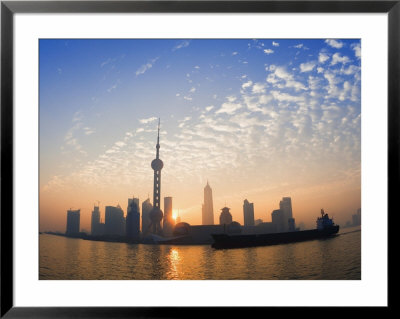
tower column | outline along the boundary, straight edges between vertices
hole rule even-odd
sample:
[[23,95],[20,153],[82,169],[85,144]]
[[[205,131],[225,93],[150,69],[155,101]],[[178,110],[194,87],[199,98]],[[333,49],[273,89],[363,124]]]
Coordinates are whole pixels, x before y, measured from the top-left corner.
[[159,141],[160,123],[159,119],[158,128],[158,134],[156,148],[156,158],[152,161],[151,166],[154,171],[153,197],[153,208],[150,213],[151,227],[153,233],[161,234],[162,230],[161,226],[161,222],[163,218],[163,213],[160,208],[161,190],[161,171],[163,167],[163,163],[161,159],[159,159],[159,152],[160,146]]

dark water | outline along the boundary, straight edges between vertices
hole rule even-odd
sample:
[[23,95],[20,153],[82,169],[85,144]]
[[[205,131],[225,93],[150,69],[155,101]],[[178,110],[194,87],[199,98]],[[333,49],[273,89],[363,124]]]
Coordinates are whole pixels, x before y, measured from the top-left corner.
[[156,245],[137,245],[121,243],[97,242],[44,234],[40,235],[39,279],[72,279],[76,280],[95,279],[113,279],[117,280],[130,279],[207,279],[249,279],[258,280],[269,279],[300,280],[320,279],[325,280],[329,279],[340,280],[344,279],[357,280],[361,279],[361,227],[342,229],[337,237],[328,239],[281,245],[227,250],[215,250],[206,245],[190,246]]

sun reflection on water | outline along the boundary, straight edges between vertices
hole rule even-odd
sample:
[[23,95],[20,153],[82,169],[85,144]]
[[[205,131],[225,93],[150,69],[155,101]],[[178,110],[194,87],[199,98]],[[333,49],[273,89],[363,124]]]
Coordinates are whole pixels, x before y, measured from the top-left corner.
[[167,272],[168,279],[179,279],[179,266],[181,262],[181,257],[179,252],[179,248],[175,247],[171,248],[167,257],[169,265],[170,265],[168,273]]

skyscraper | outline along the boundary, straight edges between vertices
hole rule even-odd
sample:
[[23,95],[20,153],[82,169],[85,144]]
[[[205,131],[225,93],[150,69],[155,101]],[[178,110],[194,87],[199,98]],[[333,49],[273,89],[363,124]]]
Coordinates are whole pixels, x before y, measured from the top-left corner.
[[[292,213],[292,207],[291,198],[289,197],[283,197],[281,201],[280,202],[280,210],[283,212],[285,221],[284,224],[285,222],[284,231],[289,230],[289,223],[289,219],[292,219],[293,218]],[[294,226],[294,220],[290,222],[291,224],[292,222]]]
[[100,213],[99,206],[94,206],[94,210],[92,211],[91,222],[91,235],[99,235],[100,229]]
[[246,198],[244,201],[243,207],[244,219],[244,226],[254,226],[254,204],[249,202]]
[[272,219],[272,223],[274,226],[277,232],[285,232],[287,229],[287,220],[285,223],[285,215],[283,211],[279,209],[277,210],[273,210],[273,212],[271,214]]
[[172,235],[173,228],[174,224],[174,221],[172,217],[172,197],[164,197],[164,210],[163,229],[163,233],[165,236],[169,236]]
[[151,203],[149,198],[142,203],[142,233],[145,234],[150,230],[149,227],[151,223],[150,216],[150,212],[151,212],[153,207]]
[[161,159],[159,159],[159,152],[160,146],[159,141],[160,125],[160,121],[159,119],[158,128],[158,134],[156,148],[156,159],[152,160],[151,166],[154,171],[154,175],[153,198],[153,208],[150,214],[150,218],[151,224],[150,228],[153,234],[161,234],[162,230],[161,226],[161,222],[163,217],[163,213],[160,207],[161,189],[161,171],[163,167],[163,163]]
[[361,208],[359,208],[358,210],[357,208],[356,214],[352,215],[352,220],[353,226],[357,226],[361,225]]
[[132,202],[135,202],[138,208],[138,212],[140,213],[139,198],[131,197],[133,198],[128,198],[127,214],[130,210],[130,208],[132,204]]
[[106,206],[105,209],[105,234],[108,235],[113,235],[124,236],[126,232],[125,227],[125,222],[124,213],[120,206],[118,204],[117,207],[110,206]]
[[140,234],[140,216],[139,203],[139,199],[133,197],[132,199],[128,199],[128,205],[126,219],[126,236],[130,239],[138,239]]
[[220,225],[226,224],[227,225],[231,224],[232,222],[232,216],[230,212],[228,207],[224,207],[223,209],[222,207],[222,211],[220,215]]
[[79,233],[80,231],[80,209],[78,210],[68,210],[67,213],[67,217],[66,234],[69,235],[75,235]]
[[205,225],[214,225],[213,203],[212,192],[212,190],[207,180],[207,184],[204,189],[204,203],[202,206],[202,224]]

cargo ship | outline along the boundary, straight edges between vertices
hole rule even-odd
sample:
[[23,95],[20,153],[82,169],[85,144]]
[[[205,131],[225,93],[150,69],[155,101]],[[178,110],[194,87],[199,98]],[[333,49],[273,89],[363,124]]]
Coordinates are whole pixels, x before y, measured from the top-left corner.
[[214,242],[213,241],[212,247],[216,249],[239,248],[261,246],[290,243],[309,240],[326,238],[331,237],[337,234],[339,230],[339,225],[335,225],[332,219],[321,208],[321,217],[318,217],[316,222],[317,226],[316,229],[310,230],[286,232],[282,233],[253,234],[245,235],[212,234]]

